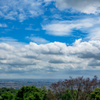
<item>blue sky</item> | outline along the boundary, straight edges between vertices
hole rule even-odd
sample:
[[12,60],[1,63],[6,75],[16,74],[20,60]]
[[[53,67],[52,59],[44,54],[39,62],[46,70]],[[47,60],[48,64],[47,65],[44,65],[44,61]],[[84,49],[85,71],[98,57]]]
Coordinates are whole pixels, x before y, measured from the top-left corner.
[[43,0],[1,0],[0,3],[0,78],[8,78],[6,79],[13,78],[31,78],[38,79],[42,78],[47,79],[59,78],[57,79],[65,78],[69,78],[69,76],[75,77],[80,76],[88,77],[92,77],[95,75],[99,76],[100,68],[100,1],[98,0]]

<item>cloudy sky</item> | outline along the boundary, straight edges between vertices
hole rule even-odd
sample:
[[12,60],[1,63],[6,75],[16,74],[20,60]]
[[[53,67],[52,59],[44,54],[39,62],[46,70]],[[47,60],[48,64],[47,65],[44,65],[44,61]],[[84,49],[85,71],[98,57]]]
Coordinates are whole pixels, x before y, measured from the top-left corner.
[[92,77],[95,75],[100,76],[100,0],[12,0],[0,0],[0,78],[8,78],[6,79],[13,78],[18,78],[49,79],[56,79],[54,78],[62,79],[67,78],[70,76],[74,77],[81,76],[88,77]]

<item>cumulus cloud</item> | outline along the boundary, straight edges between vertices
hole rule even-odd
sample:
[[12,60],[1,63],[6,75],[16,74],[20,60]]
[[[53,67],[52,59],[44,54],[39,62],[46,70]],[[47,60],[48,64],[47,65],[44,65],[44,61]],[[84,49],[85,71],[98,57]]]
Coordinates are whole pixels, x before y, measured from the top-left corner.
[[82,13],[91,14],[96,14],[100,13],[100,8],[99,10],[100,6],[100,1],[98,0],[56,0],[56,6],[60,9],[72,9],[72,11],[78,11]]
[[22,22],[24,20],[28,18],[26,17],[33,17],[31,18],[38,16],[42,14],[43,12],[41,8],[42,7],[41,4],[42,6],[42,1],[38,0],[29,0],[31,1],[27,0],[21,0],[23,1],[17,0],[12,0],[14,1],[8,0],[1,0],[0,3],[0,17],[4,17],[5,19],[9,19],[14,20],[18,19]]
[[29,49],[37,52],[38,53],[40,53],[48,55],[63,55],[67,52],[65,50],[66,48],[66,44],[64,43],[57,42],[45,44],[43,45],[44,44],[37,45],[36,43],[32,42],[31,41],[29,45],[25,45],[25,47]]
[[0,70],[4,72],[3,73],[7,74],[7,73],[11,74],[11,73],[15,74],[19,74],[20,73],[21,75],[26,73],[27,75],[29,72],[30,76],[33,72],[35,75],[39,73],[45,73],[45,75],[51,73],[54,75],[53,73],[59,74],[64,72],[65,74],[65,69],[67,73],[66,74],[70,73],[70,70],[82,70],[80,71],[89,70],[94,70],[95,67],[95,70],[100,70],[99,66],[100,64],[100,41],[94,41],[82,42],[82,40],[80,39],[74,42],[72,46],[68,46],[64,43],[58,42],[49,43],[45,44],[39,44],[32,42],[29,43],[31,44],[23,44],[23,46],[18,47],[14,44],[9,44],[3,41],[4,42],[0,42]]
[[93,60],[91,61],[90,61],[88,65],[94,67],[95,68],[100,67],[100,60]]
[[[72,55],[76,55],[80,58],[81,58],[85,59],[83,58],[89,59],[87,58],[92,58],[100,60],[100,44],[99,46],[100,41],[93,41],[85,42],[81,42],[81,39],[78,40],[77,39],[73,45],[73,48],[72,46],[68,46],[70,47],[68,48],[70,52],[68,52]],[[94,51],[95,51],[95,52],[94,53]]]

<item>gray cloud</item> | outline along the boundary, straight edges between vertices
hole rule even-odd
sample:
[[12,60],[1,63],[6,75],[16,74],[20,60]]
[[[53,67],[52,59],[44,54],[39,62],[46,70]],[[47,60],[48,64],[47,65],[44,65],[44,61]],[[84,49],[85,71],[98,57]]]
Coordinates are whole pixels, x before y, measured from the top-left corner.
[[51,66],[47,66],[46,70],[45,68],[44,70],[49,73],[58,72],[59,70],[59,68],[55,68]]
[[31,56],[33,55],[25,55],[27,56],[23,56],[23,57],[31,59],[38,59],[39,61],[39,57],[37,56],[33,56],[35,55]]
[[94,67],[99,66],[100,68],[100,60],[93,60],[91,61],[90,61],[88,65]]
[[82,53],[78,54],[79,56],[77,57],[82,58],[88,58],[86,59],[91,58],[92,58],[100,60],[100,53],[94,54],[90,52],[87,52],[84,54],[85,53],[81,54]]
[[100,8],[99,10],[100,5],[100,1],[98,0],[93,1],[95,0],[56,0],[56,6],[60,9],[72,9],[72,12],[74,12],[78,11],[82,13],[90,14],[93,13],[91,14],[96,14],[100,13]]
[[60,64],[65,63],[65,62],[59,59],[60,60],[56,60],[52,59],[48,62],[51,63]]
[[50,55],[63,55],[64,53],[59,51],[57,52],[50,51],[46,52],[47,51],[42,51],[43,54]]

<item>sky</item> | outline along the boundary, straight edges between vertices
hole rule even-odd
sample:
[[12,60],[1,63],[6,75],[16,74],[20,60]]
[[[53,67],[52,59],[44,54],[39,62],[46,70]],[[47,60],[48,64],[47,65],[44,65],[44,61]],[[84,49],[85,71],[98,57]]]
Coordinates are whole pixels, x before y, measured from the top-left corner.
[[77,77],[81,76],[88,77],[92,77],[95,75],[100,76],[100,0],[0,0],[0,79],[36,79],[65,79],[70,77],[68,76]]

